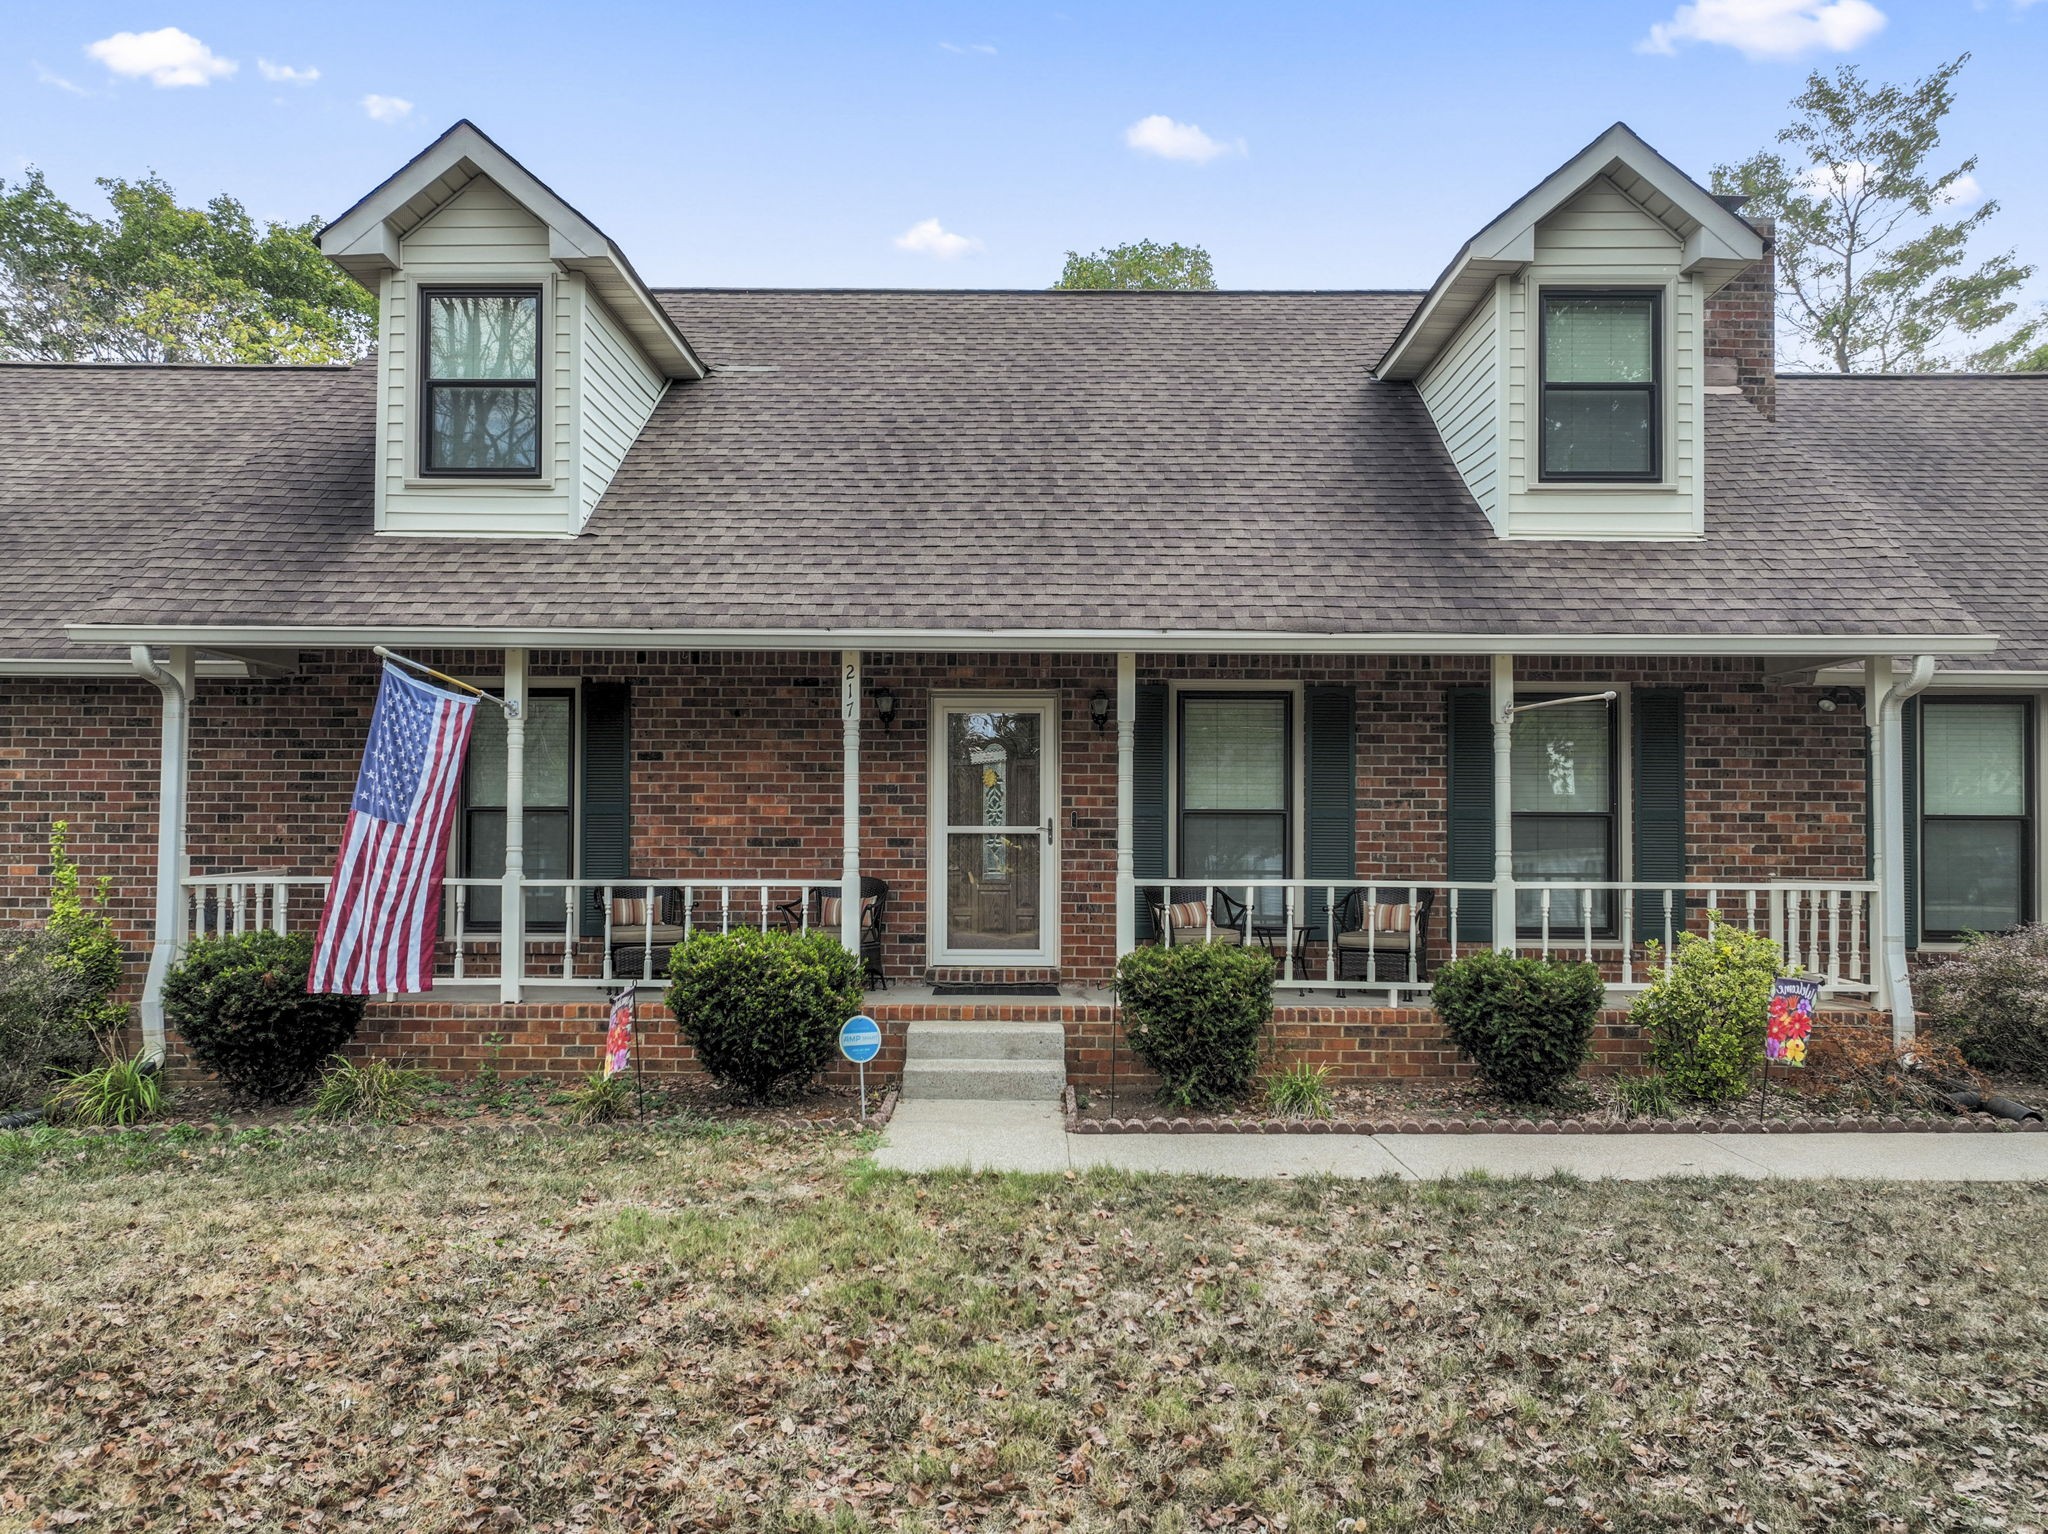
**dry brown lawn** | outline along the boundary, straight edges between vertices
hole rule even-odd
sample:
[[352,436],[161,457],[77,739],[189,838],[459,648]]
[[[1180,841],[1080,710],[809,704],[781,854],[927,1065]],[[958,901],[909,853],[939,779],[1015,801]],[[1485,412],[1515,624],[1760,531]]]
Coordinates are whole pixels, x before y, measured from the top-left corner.
[[1167,1179],[899,1178],[873,1173],[851,1134],[431,1128],[0,1139],[0,1529],[1016,1529],[2040,1529],[2048,1503],[2048,1188],[1688,1183],[1230,1184]]

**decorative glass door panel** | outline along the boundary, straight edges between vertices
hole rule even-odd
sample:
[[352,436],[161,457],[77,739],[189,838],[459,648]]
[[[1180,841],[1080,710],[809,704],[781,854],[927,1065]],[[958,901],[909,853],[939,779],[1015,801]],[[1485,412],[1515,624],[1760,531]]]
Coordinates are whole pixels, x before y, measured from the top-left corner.
[[1050,703],[985,706],[978,702],[941,702],[935,712],[940,750],[935,764],[934,803],[939,813],[935,850],[940,958],[993,957],[1011,962],[1050,959],[1049,917],[1053,907],[1051,842],[1056,791],[1051,762],[1056,715]]

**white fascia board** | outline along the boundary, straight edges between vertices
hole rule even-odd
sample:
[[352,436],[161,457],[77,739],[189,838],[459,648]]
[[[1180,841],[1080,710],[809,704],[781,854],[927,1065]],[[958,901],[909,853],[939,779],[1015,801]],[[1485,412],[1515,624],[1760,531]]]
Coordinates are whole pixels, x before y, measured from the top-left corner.
[[[1937,670],[1928,685],[1928,690],[1977,690],[1981,691],[2048,690],[2048,671],[1977,669]],[[1847,666],[1822,668],[1814,674],[1815,685],[1838,685],[1861,686],[1865,678],[1862,664]]]
[[652,359],[672,378],[702,379],[707,368],[619,250],[604,233],[469,121],[463,119],[318,234],[320,249],[360,280],[382,269],[399,270],[401,233],[391,221],[414,199],[454,170],[491,180],[547,227],[551,258],[567,267],[608,266],[642,313],[633,329]]
[[1451,332],[1432,322],[1449,297],[1468,283],[1473,268],[1514,271],[1534,260],[1536,226],[1618,162],[1670,201],[1696,228],[1686,234],[1685,270],[1725,262],[1738,269],[1760,258],[1765,250],[1762,235],[1659,153],[1624,123],[1616,123],[1474,235],[1444,272],[1374,370],[1381,379],[1411,379],[1421,375]]
[[[60,658],[0,657],[0,677],[45,678],[49,679],[111,677],[136,679],[135,665],[126,656],[116,657]],[[245,679],[251,674],[248,665],[240,660],[200,659],[195,664],[197,676],[214,678]]]
[[1488,654],[1604,656],[1819,656],[1833,661],[1846,653],[1988,655],[1998,637],[1984,634],[1765,634],[1723,635],[1579,633],[1547,634],[1318,633],[1092,629],[936,630],[882,629],[669,629],[443,627],[420,625],[261,627],[88,624],[70,625],[66,633],[74,642],[256,648],[361,648],[377,644],[451,648],[816,650],[823,649],[1095,653],[1122,651],[1215,654]]

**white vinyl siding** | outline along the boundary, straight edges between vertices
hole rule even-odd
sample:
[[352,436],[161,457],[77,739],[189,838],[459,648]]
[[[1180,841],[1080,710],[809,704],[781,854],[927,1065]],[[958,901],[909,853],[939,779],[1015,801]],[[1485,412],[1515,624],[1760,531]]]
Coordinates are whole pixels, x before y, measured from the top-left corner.
[[1418,390],[1441,438],[1472,495],[1497,528],[1499,524],[1499,327],[1496,302],[1483,302],[1418,383]]
[[[1685,246],[1677,233],[1602,176],[1536,226],[1534,262],[1507,282],[1501,368],[1503,395],[1498,524],[1508,536],[1594,539],[1693,538],[1704,528],[1702,294],[1699,279],[1679,272]],[[1653,288],[1663,289],[1662,480],[1656,483],[1589,486],[1539,482],[1535,436],[1539,379],[1535,349],[1540,293],[1547,288]]]
[[652,414],[666,383],[595,295],[586,293],[581,397],[582,443],[578,507],[579,525],[586,523],[626,454]]
[[[566,285],[556,280],[545,226],[492,182],[479,178],[408,234],[401,245],[403,269],[384,281],[380,350],[384,406],[379,525],[387,531],[467,534],[562,533],[573,531],[567,490],[574,468],[573,405],[574,322]],[[417,476],[420,287],[522,283],[539,285],[543,297],[542,414],[542,474],[532,483],[421,482]]]

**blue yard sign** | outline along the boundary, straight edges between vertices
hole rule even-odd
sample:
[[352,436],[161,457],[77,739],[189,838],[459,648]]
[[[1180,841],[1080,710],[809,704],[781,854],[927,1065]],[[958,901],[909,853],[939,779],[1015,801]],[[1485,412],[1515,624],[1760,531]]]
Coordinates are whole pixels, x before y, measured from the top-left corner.
[[879,1054],[882,1041],[881,1030],[875,1020],[863,1014],[857,1014],[843,1025],[839,1035],[839,1047],[844,1058],[857,1065],[859,1077],[859,1113],[862,1120],[866,1118],[865,1065]]
[[874,1059],[880,1052],[882,1040],[881,1030],[875,1020],[865,1015],[856,1015],[844,1024],[839,1035],[839,1045],[842,1055],[850,1062],[864,1064]]

